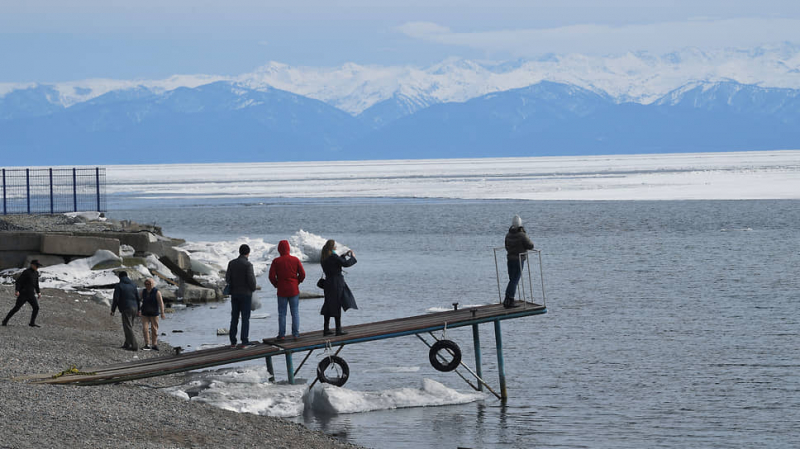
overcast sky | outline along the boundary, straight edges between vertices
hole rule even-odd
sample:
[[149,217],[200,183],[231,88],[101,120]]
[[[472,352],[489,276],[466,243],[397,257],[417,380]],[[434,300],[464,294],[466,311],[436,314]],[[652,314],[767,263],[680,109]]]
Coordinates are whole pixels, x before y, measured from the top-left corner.
[[0,0],[0,82],[56,82],[90,78],[155,79],[177,74],[238,75],[271,61],[310,66],[332,66],[346,63],[427,66],[452,56],[476,59],[504,60],[554,53],[616,54],[643,50],[661,53],[692,46],[707,50],[723,47],[745,48],[786,41],[800,44],[800,1],[784,0],[545,0],[444,1],[440,0],[237,0],[217,1],[195,0]]

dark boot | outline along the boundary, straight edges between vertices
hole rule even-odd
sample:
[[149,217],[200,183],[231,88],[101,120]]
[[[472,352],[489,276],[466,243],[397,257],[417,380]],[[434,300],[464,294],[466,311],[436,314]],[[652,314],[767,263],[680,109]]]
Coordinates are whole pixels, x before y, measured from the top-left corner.
[[341,321],[341,317],[335,317],[336,331],[336,335],[338,336],[347,334],[348,333],[342,330]]
[[326,315],[324,319],[324,327],[323,334],[324,336],[333,335],[333,333],[334,332],[330,331],[329,325],[330,327],[330,316]]
[[515,305],[514,302],[514,298],[506,297],[503,303],[504,308],[514,308],[519,306],[517,305]]

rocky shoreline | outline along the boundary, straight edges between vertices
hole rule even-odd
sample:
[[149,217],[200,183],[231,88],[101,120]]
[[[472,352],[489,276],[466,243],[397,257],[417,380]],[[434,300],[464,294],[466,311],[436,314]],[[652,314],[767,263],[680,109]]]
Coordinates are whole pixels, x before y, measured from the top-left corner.
[[[137,448],[191,447],[196,448],[238,447],[305,448],[358,448],[353,445],[278,418],[237,413],[177,398],[164,393],[160,389],[182,383],[183,376],[179,374],[103,386],[41,385],[18,380],[23,376],[46,373],[58,373],[73,366],[81,369],[127,361],[136,358],[158,357],[160,353],[140,351],[133,353],[119,348],[123,340],[119,317],[111,317],[108,309],[78,294],[45,288],[40,302],[39,329],[27,326],[30,309],[27,305],[0,331],[0,448],[79,447],[108,448],[124,447]],[[14,304],[13,287],[0,286],[0,310],[4,315]],[[162,351],[171,349],[161,341]]]
[[[188,401],[167,394],[161,389],[183,383],[184,375],[178,374],[100,386],[42,385],[26,382],[23,377],[38,374],[57,374],[74,366],[80,370],[143,358],[157,357],[172,349],[164,341],[158,342],[162,352],[145,351],[131,352],[120,349],[123,339],[119,315],[112,317],[108,307],[74,291],[44,288],[40,302],[39,329],[27,326],[31,309],[26,304],[8,324],[0,329],[0,448],[29,448],[74,446],[98,448],[171,448],[266,447],[292,449],[309,448],[354,448],[358,447],[282,419],[227,411],[206,404]],[[145,233],[156,235],[171,247],[173,240],[162,236],[160,228],[128,222],[100,221],[62,215],[18,215],[0,217],[0,229],[7,237],[5,245],[13,244],[13,232],[30,232],[42,234],[111,233],[118,235]],[[0,285],[0,312],[4,315],[13,307],[15,300],[13,285]]]

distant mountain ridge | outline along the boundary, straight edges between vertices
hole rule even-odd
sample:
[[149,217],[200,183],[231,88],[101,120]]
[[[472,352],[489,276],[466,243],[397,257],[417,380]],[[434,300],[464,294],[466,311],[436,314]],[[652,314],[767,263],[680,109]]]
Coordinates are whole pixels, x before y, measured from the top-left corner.
[[605,92],[565,83],[542,81],[524,87],[489,93],[461,102],[439,102],[434,98],[397,95],[377,103],[355,116],[322,101],[271,87],[252,88],[240,82],[220,81],[208,84],[159,91],[141,86],[115,91],[66,107],[48,101],[57,92],[47,85],[14,91],[0,98],[0,151],[5,165],[36,165],[339,160],[524,156],[789,149],[800,148],[800,89],[759,87],[730,81],[688,83],[649,103],[624,102]]
[[30,84],[0,84],[0,100],[16,91],[47,89],[46,101],[68,107],[110,92],[141,87],[156,93],[162,93],[182,87],[193,88],[219,81],[233,82],[254,90],[278,89],[319,100],[356,116],[373,106],[386,101],[400,101],[410,104],[431,105],[437,103],[462,102],[491,93],[526,87],[544,81],[571,84],[611,96],[619,103],[631,102],[648,104],[687,84],[729,81],[751,85],[800,89],[800,46],[790,43],[747,49],[729,49],[708,51],[692,48],[661,55],[644,52],[605,56],[589,56],[577,54],[557,55],[553,54],[538,58],[497,62],[475,61],[453,58],[425,68],[410,66],[378,66],[347,63],[337,67],[303,67],[271,62],[251,72],[235,76],[195,75],[178,75],[162,80],[85,80],[44,85]]

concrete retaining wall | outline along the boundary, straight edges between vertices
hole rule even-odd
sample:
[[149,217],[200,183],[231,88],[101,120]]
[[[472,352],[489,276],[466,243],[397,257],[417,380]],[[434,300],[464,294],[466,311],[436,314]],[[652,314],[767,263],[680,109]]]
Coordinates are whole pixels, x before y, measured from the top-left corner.
[[35,232],[13,231],[8,231],[0,233],[0,251],[20,251],[39,252],[41,247],[41,240],[42,234]]
[[46,234],[42,236],[41,249],[41,253],[48,254],[72,256],[91,256],[98,250],[102,249],[111,251],[115,254],[119,254],[120,245],[120,241],[116,239],[95,237],[80,237],[71,235],[53,234]]

